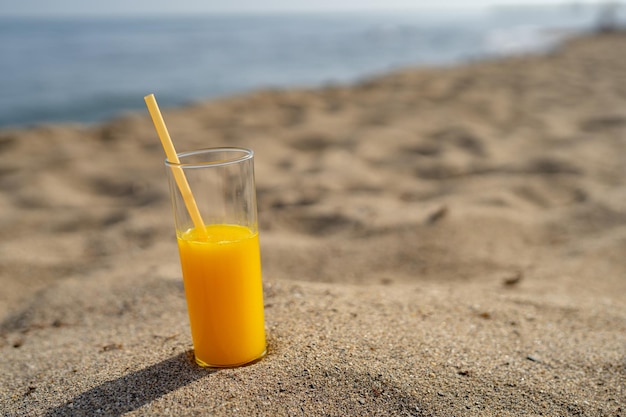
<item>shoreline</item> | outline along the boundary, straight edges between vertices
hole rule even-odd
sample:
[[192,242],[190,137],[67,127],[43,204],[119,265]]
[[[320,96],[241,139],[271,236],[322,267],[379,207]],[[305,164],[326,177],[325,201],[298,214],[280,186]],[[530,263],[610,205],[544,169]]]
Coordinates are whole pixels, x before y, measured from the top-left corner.
[[[289,19],[278,19],[278,32],[296,38],[293,42],[281,42],[282,37],[274,38],[275,47],[265,46],[257,60],[238,62],[255,51],[253,45],[226,26],[222,37],[243,43],[241,54],[213,52],[197,45],[184,51],[153,50],[148,43],[145,51],[126,47],[119,51],[120,69],[126,71],[125,77],[108,78],[94,68],[96,64],[104,71],[110,63],[105,54],[116,40],[109,32],[123,29],[131,43],[142,41],[140,35],[158,37],[164,31],[171,30],[172,42],[184,42],[186,36],[176,19],[162,21],[161,33],[156,24],[115,25],[115,20],[105,19],[91,31],[79,20],[67,29],[82,33],[96,43],[90,46],[93,61],[77,60],[73,66],[64,67],[64,62],[56,58],[64,53],[59,48],[59,42],[69,42],[70,50],[77,54],[86,46],[63,38],[41,39],[36,35],[42,31],[59,31],[58,23],[24,25],[14,34],[7,28],[7,42],[17,42],[20,33],[32,31],[33,41],[50,42],[48,49],[30,51],[39,58],[33,61],[27,55],[9,54],[6,58],[13,63],[6,70],[15,72],[14,83],[5,85],[7,99],[0,101],[0,123],[3,129],[24,128],[42,124],[83,123],[90,125],[107,123],[129,112],[143,112],[143,102],[132,97],[134,90],[140,97],[152,91],[160,98],[162,108],[171,108],[265,90],[312,89],[335,85],[353,85],[403,69],[462,65],[473,61],[544,52],[555,47],[554,35],[547,35],[539,28],[530,28],[513,19],[510,27],[498,22],[507,16],[490,19],[490,13],[483,11],[454,23],[455,12],[436,18],[435,22],[457,34],[439,41],[427,18],[413,19],[406,17],[371,19],[346,19],[345,24],[332,26],[355,26],[344,31],[338,29],[311,44],[308,26],[326,29],[332,16],[319,18],[302,15],[304,28],[301,32],[290,29]],[[166,66],[159,58],[163,53],[185,54],[182,59],[194,63],[199,56],[211,61],[194,72],[174,64],[167,73],[156,68],[148,74],[137,71],[145,64],[134,59],[140,53]],[[577,18],[570,17],[554,18],[552,24],[542,23],[544,29],[555,27],[581,33],[591,30],[587,11]],[[56,78],[33,70],[22,76],[19,68],[35,64],[41,67],[50,66],[57,69]],[[287,66],[263,64],[260,57],[284,54],[290,59]],[[212,21],[208,18],[207,23],[196,22],[192,29],[211,43],[215,34],[205,31]],[[322,48],[323,55],[315,59],[294,47],[299,41],[305,46]],[[265,33],[262,28],[272,24],[271,17],[260,17],[262,24],[250,24],[252,33],[259,30],[259,36],[271,36],[273,32]],[[354,57],[346,59],[340,48],[354,49]],[[432,46],[443,40],[448,46],[441,51]],[[46,86],[47,96],[40,93],[33,85]],[[106,90],[100,87],[103,77],[110,84]],[[477,24],[485,27],[479,33],[472,30]],[[149,76],[151,82],[141,82]],[[236,26],[237,18],[230,23]]]

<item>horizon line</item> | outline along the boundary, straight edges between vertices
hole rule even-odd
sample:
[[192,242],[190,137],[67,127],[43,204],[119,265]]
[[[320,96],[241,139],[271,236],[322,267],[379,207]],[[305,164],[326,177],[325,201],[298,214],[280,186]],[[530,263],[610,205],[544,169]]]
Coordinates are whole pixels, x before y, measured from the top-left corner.
[[[171,16],[176,17],[199,16],[236,15],[273,15],[312,14],[321,15],[387,13],[414,13],[479,12],[524,9],[554,9],[591,8],[605,7],[608,2],[596,1],[566,1],[551,3],[529,1],[531,2],[507,3],[499,3],[476,5],[466,5],[395,7],[375,7],[355,8],[351,7],[337,8],[265,9],[219,10],[188,10],[180,11],[156,10],[150,11],[146,10],[94,12],[85,11],[73,12],[51,12],[23,11],[4,13],[0,13],[0,18],[101,18],[124,17],[158,17]],[[616,1],[617,6],[625,6],[626,2]]]

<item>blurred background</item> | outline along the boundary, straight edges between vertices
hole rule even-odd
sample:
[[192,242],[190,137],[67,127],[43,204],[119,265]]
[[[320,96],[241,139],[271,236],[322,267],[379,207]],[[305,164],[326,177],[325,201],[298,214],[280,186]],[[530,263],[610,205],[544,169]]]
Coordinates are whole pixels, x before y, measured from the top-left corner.
[[154,91],[162,108],[264,88],[307,87],[353,82],[401,67],[421,65],[445,65],[497,56],[550,50],[569,36],[588,31],[617,27],[625,23],[626,7],[622,4],[604,1],[563,3],[554,1],[526,4],[503,0],[496,4],[481,0],[446,2],[444,7],[432,8],[426,0],[343,0],[309,2],[233,0],[229,2],[191,0],[167,1],[114,1],[94,3],[69,0],[25,0],[20,2],[0,0],[0,128],[54,122],[100,122],[129,111],[144,111],[143,96]]

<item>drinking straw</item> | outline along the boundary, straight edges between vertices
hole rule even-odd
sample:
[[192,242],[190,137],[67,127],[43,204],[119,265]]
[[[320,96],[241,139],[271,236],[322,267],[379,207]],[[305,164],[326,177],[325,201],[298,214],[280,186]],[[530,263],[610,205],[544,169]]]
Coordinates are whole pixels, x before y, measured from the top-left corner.
[[[179,159],[159,108],[153,93],[144,97],[147,107],[152,119],[168,160],[175,164],[180,164]],[[190,188],[182,168],[179,166],[172,166],[174,177],[182,196],[187,209],[195,227],[199,231],[203,233],[205,229],[203,221],[197,205]]]

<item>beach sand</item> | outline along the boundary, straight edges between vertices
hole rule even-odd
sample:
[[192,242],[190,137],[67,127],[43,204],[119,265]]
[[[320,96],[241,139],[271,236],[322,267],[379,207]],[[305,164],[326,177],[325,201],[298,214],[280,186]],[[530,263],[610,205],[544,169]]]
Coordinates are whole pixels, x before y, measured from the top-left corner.
[[348,86],[254,92],[163,112],[178,151],[224,145],[252,147],[255,152],[269,354],[259,363],[237,369],[209,370],[195,366],[161,147],[146,110],[96,126],[52,125],[0,130],[0,410],[3,416],[117,415],[410,416],[626,416],[626,53],[625,33],[581,37],[546,55],[499,59],[445,68],[406,69]]

